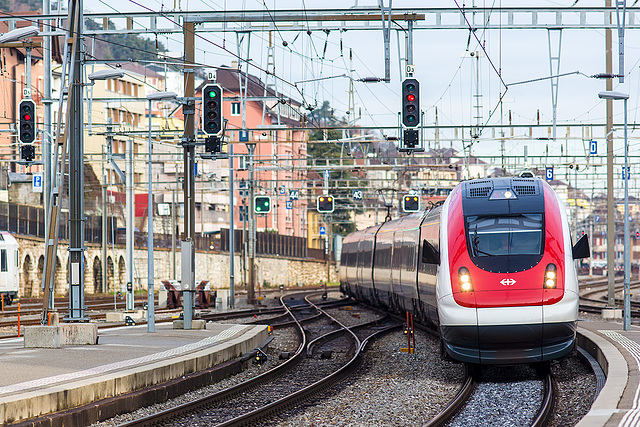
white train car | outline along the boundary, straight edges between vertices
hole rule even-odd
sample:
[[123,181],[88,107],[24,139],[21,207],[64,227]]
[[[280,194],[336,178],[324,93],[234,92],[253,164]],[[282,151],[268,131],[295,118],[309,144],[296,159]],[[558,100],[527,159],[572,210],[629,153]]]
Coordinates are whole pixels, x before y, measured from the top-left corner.
[[5,304],[9,305],[18,297],[19,285],[19,253],[18,255],[19,246],[17,241],[8,231],[0,231],[0,294],[4,300]]

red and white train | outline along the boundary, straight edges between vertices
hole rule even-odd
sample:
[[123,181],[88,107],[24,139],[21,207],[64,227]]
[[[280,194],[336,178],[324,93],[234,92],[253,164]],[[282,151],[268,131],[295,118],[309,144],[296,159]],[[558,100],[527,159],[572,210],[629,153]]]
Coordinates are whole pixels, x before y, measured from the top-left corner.
[[589,246],[586,234],[572,247],[566,211],[562,202],[548,184],[541,179],[512,177],[464,181],[454,189],[442,205],[349,234],[343,241],[340,274],[342,292],[360,300],[396,311],[409,311],[421,321],[432,325],[440,331],[443,352],[459,361],[477,364],[509,364],[542,362],[563,357],[574,350],[578,312],[578,284],[574,260],[589,257]]

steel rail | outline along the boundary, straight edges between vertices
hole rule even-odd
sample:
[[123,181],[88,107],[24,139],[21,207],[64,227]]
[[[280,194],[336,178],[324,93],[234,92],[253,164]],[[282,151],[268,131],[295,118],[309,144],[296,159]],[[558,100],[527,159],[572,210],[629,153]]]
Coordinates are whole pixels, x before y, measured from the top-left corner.
[[[307,400],[313,396],[329,388],[349,375],[358,367],[361,360],[361,356],[366,345],[373,336],[398,328],[401,325],[393,325],[386,329],[378,331],[363,341],[360,341],[356,334],[351,330],[358,326],[348,327],[344,325],[336,319],[316,306],[318,310],[323,312],[326,316],[334,320],[337,324],[343,326],[339,332],[351,334],[356,345],[353,357],[344,365],[336,371],[322,379],[289,395],[258,409],[218,425],[218,427],[225,427],[247,425],[287,408],[295,406]],[[325,336],[314,339],[317,341],[325,337]],[[335,331],[329,334],[334,334],[338,331]],[[312,304],[307,298],[307,301]]]
[[531,427],[545,427],[551,420],[553,411],[555,391],[555,382],[551,372],[547,372],[543,380],[544,386],[543,402],[538,413],[532,422]]
[[467,367],[466,377],[462,386],[452,400],[447,404],[445,408],[433,417],[430,421],[423,425],[423,427],[436,427],[444,425],[447,422],[465,405],[476,386],[476,383],[469,371]]
[[[245,393],[263,383],[283,374],[292,369],[302,361],[305,355],[305,351],[307,339],[301,324],[296,321],[294,323],[298,326],[297,331],[300,338],[300,343],[294,355],[289,359],[275,368],[249,380],[203,398],[155,413],[120,425],[122,427],[128,427],[152,425],[168,419],[177,418],[186,414],[191,413],[214,403],[229,400],[238,395]],[[280,297],[281,302],[287,312],[295,319],[290,309],[285,303],[283,297]]]

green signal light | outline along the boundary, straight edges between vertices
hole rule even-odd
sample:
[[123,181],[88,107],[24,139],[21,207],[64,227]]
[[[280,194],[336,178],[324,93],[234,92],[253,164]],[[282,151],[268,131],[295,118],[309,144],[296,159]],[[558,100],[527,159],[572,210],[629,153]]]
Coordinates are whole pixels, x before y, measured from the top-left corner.
[[217,95],[215,91],[213,90],[209,91],[208,94],[209,98],[215,98]]

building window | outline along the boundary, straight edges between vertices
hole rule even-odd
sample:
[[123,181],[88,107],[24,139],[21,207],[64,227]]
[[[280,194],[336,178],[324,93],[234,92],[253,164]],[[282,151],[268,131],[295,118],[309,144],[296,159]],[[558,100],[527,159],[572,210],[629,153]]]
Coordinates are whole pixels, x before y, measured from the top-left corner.
[[247,168],[247,156],[238,156],[238,169],[241,170],[246,170]]
[[241,113],[240,102],[232,102],[231,105],[231,115],[234,116],[240,116]]

